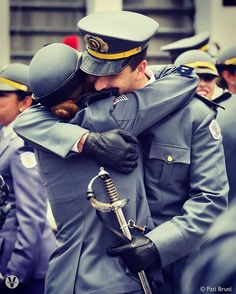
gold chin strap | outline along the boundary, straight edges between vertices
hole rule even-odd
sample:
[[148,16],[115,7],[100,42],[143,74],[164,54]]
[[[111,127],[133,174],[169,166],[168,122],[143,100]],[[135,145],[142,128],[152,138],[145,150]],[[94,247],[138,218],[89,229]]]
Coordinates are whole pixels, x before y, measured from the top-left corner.
[[211,70],[215,73],[217,73],[217,70],[215,66],[208,62],[200,61],[196,61],[196,62],[185,64],[188,66],[195,68],[199,68],[203,67],[207,68]]
[[0,83],[6,84],[10,86],[14,87],[19,90],[26,92],[28,91],[28,87],[27,86],[11,80],[1,77],[0,78]]
[[204,52],[208,50],[209,49],[209,45],[207,44],[198,49],[199,50],[204,51]]
[[89,54],[97,58],[101,59],[110,60],[114,60],[118,59],[127,58],[136,54],[142,51],[142,49],[141,47],[137,47],[127,51],[123,52],[110,54],[106,53],[101,53],[93,50],[88,47],[86,48]]
[[224,64],[227,65],[231,65],[231,64],[235,65],[236,63],[236,57],[235,57],[225,60]]

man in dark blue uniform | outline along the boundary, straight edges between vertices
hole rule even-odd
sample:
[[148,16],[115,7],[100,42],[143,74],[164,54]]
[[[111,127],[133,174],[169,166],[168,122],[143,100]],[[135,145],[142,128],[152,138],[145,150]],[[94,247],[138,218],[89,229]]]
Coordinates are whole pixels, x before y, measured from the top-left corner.
[[32,148],[19,138],[13,130],[13,124],[16,116],[30,106],[32,101],[28,78],[28,66],[23,64],[11,64],[0,72],[0,123],[1,127],[0,154],[0,173],[9,188],[9,195],[5,200],[5,205],[13,206],[6,216],[5,222],[0,232],[0,274],[1,280],[0,293],[20,293],[29,294],[31,293],[44,294],[44,282],[50,256],[55,247],[55,237],[46,218],[46,205],[47,195],[38,173],[35,156]]
[[[157,273],[162,268],[164,279],[164,285],[157,285],[159,293],[179,293],[179,282],[180,276],[190,254],[198,250],[201,244],[201,239],[218,214],[224,210],[227,204],[227,196],[228,188],[224,165],[220,131],[215,121],[216,112],[211,102],[203,103],[200,98],[192,100],[187,106],[178,109],[166,119],[142,133],[140,139],[143,148],[144,164],[144,177],[148,200],[154,223],[156,228],[141,238],[136,238],[129,244],[109,250],[110,256],[121,256],[132,272],[137,272],[142,269],[151,268]],[[147,46],[142,34],[137,34],[136,22],[124,12],[113,15],[109,12],[101,12],[87,16],[79,22],[79,27],[84,37],[87,49],[83,54],[80,68],[88,74],[87,79],[91,87],[97,90],[118,87],[121,94],[108,108],[110,115],[117,125],[129,130],[137,136],[142,130],[143,124],[147,122],[148,116],[141,124],[137,122],[130,124],[136,116],[135,110],[153,96],[156,100],[163,99],[164,95],[179,97],[181,79],[175,80],[176,76],[162,74],[168,70],[171,74],[171,69],[158,70],[153,73],[147,68],[145,50]],[[55,120],[48,114],[43,113],[38,108],[26,112],[17,119],[16,129],[18,133],[37,145],[57,153],[68,154],[73,148],[73,143],[77,142],[75,138],[73,140],[67,136],[69,143],[63,140],[63,146],[57,146],[55,138],[59,138],[62,132],[62,123],[57,124],[61,127],[56,131]],[[108,127],[104,118],[95,111],[100,109],[98,102],[91,104],[92,112],[87,118],[103,127]],[[178,71],[188,85],[191,69],[180,67]],[[132,90],[137,98],[139,93],[144,95],[142,100],[137,104],[126,93]],[[52,136],[52,129],[56,134],[54,140],[49,141],[41,140],[49,130]],[[134,56],[139,53],[141,58],[137,64],[133,64]],[[78,124],[80,112],[71,122]],[[121,28],[117,30],[117,22],[125,26],[126,30]],[[108,30],[107,23],[112,24],[114,19],[114,29],[110,25]],[[67,123],[63,129],[70,129]],[[87,149],[87,140],[83,148]],[[137,38],[142,36],[142,42]],[[89,106],[84,112],[89,111]],[[39,127],[41,131],[34,129]],[[70,137],[74,136],[70,131]],[[37,121],[36,125],[32,120]],[[75,130],[75,126],[70,127]],[[91,137],[89,133],[87,139]]]

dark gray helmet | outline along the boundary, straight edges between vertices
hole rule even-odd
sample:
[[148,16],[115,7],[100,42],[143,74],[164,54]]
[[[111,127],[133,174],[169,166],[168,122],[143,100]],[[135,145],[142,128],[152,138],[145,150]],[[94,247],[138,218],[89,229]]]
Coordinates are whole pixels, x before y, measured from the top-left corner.
[[17,91],[30,92],[29,83],[29,66],[24,64],[18,63],[12,63],[0,71],[0,91],[8,92],[11,91]]
[[51,107],[67,99],[76,88],[84,82],[85,74],[80,69],[80,59],[81,53],[69,46],[61,43],[52,43],[40,49],[34,56],[29,65],[29,80],[33,93],[32,98],[41,104],[47,107]]

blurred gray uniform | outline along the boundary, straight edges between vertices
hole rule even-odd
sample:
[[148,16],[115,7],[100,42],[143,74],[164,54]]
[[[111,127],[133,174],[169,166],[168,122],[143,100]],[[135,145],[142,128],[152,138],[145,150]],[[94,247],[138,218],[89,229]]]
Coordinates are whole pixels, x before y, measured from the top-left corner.
[[[126,293],[134,291],[141,291],[139,282],[124,265],[120,258],[108,257],[106,251],[119,240],[97,220],[96,215],[86,198],[86,191],[88,183],[96,174],[99,168],[96,162],[87,156],[82,154],[78,156],[70,156],[66,159],[60,158],[68,154],[73,155],[71,149],[78,138],[80,129],[77,125],[90,130],[101,132],[119,127],[128,130],[137,135],[154,123],[160,120],[183,104],[191,99],[197,85],[197,78],[191,71],[184,77],[178,69],[172,67],[162,67],[156,74],[157,81],[131,94],[108,98],[93,103],[88,107],[80,111],[70,123],[75,125],[62,123],[43,107],[38,105],[26,111],[18,117],[15,126],[16,132],[37,147],[36,153],[44,182],[48,190],[51,206],[58,228],[58,248],[51,259],[48,271],[46,293],[95,293]],[[127,197],[131,200],[125,210],[126,219],[134,219],[140,225],[146,225],[153,228],[143,184],[142,162],[139,162],[139,167],[129,176],[121,175],[111,170],[111,175],[121,197]],[[104,195],[104,188],[99,184],[95,188],[98,199],[102,201],[107,201]],[[108,222],[114,226],[117,221],[108,214]],[[170,94],[166,93],[165,86],[169,81],[173,83],[169,84]],[[42,149],[50,150],[58,155],[42,151]]]
[[207,234],[205,238],[207,242],[200,255],[197,256],[191,266],[184,273],[182,281],[182,294],[217,293],[235,293],[236,287],[236,260],[234,257],[235,253],[236,235],[236,203],[234,200],[230,208],[218,218]]
[[229,184],[230,189],[229,190],[229,203],[236,198],[236,183],[235,179],[236,157],[236,121],[235,117],[236,109],[236,102],[235,104],[236,95],[231,95],[228,93],[224,93],[221,97],[217,99],[217,103],[225,109],[219,109],[217,117],[217,121],[219,122],[222,132],[223,138],[223,142],[225,157],[226,167]]
[[[225,92],[223,95],[215,100],[219,105],[224,107],[226,109],[220,109],[218,114],[217,119],[221,127],[223,136],[223,143],[225,155],[227,174],[230,188],[229,193],[229,202],[236,198],[236,183],[235,179],[236,157],[236,115],[235,117],[236,109],[236,94],[232,94],[231,97],[229,92]],[[217,63],[216,65],[219,72],[222,80],[223,79],[222,73],[224,70],[230,72],[235,75],[236,65],[236,45],[223,51],[217,58]]]
[[[55,236],[50,227],[46,217],[47,201],[47,194],[39,176],[37,164],[33,148],[25,142],[13,131],[14,115],[16,111],[13,106],[12,113],[12,120],[8,124],[0,126],[0,172],[9,188],[9,195],[6,200],[6,204],[11,204],[12,208],[6,217],[6,220],[0,232],[0,273],[8,280],[8,275],[15,275],[19,280],[19,286],[13,290],[14,293],[29,293],[30,289],[33,293],[43,293],[44,289],[44,282],[48,266],[50,256],[55,247]],[[15,63],[8,66],[0,72],[0,99],[4,99],[11,102],[10,93],[14,93],[20,102],[20,94],[24,98],[31,95],[28,76],[29,66],[22,64]],[[11,291],[6,285],[0,281],[0,293],[10,293]]]

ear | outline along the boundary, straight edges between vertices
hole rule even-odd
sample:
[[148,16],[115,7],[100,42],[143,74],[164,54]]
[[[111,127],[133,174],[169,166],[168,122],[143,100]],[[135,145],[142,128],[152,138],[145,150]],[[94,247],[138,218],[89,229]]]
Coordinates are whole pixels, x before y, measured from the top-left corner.
[[138,65],[136,69],[137,73],[137,80],[143,79],[143,75],[144,76],[147,65],[147,61],[146,60],[142,60]]
[[228,85],[230,80],[231,79],[232,75],[229,71],[225,70],[222,72],[222,76],[227,83]]
[[30,95],[26,95],[28,96],[25,96],[24,100],[19,101],[19,111],[22,112],[26,109],[32,105],[32,97]]

